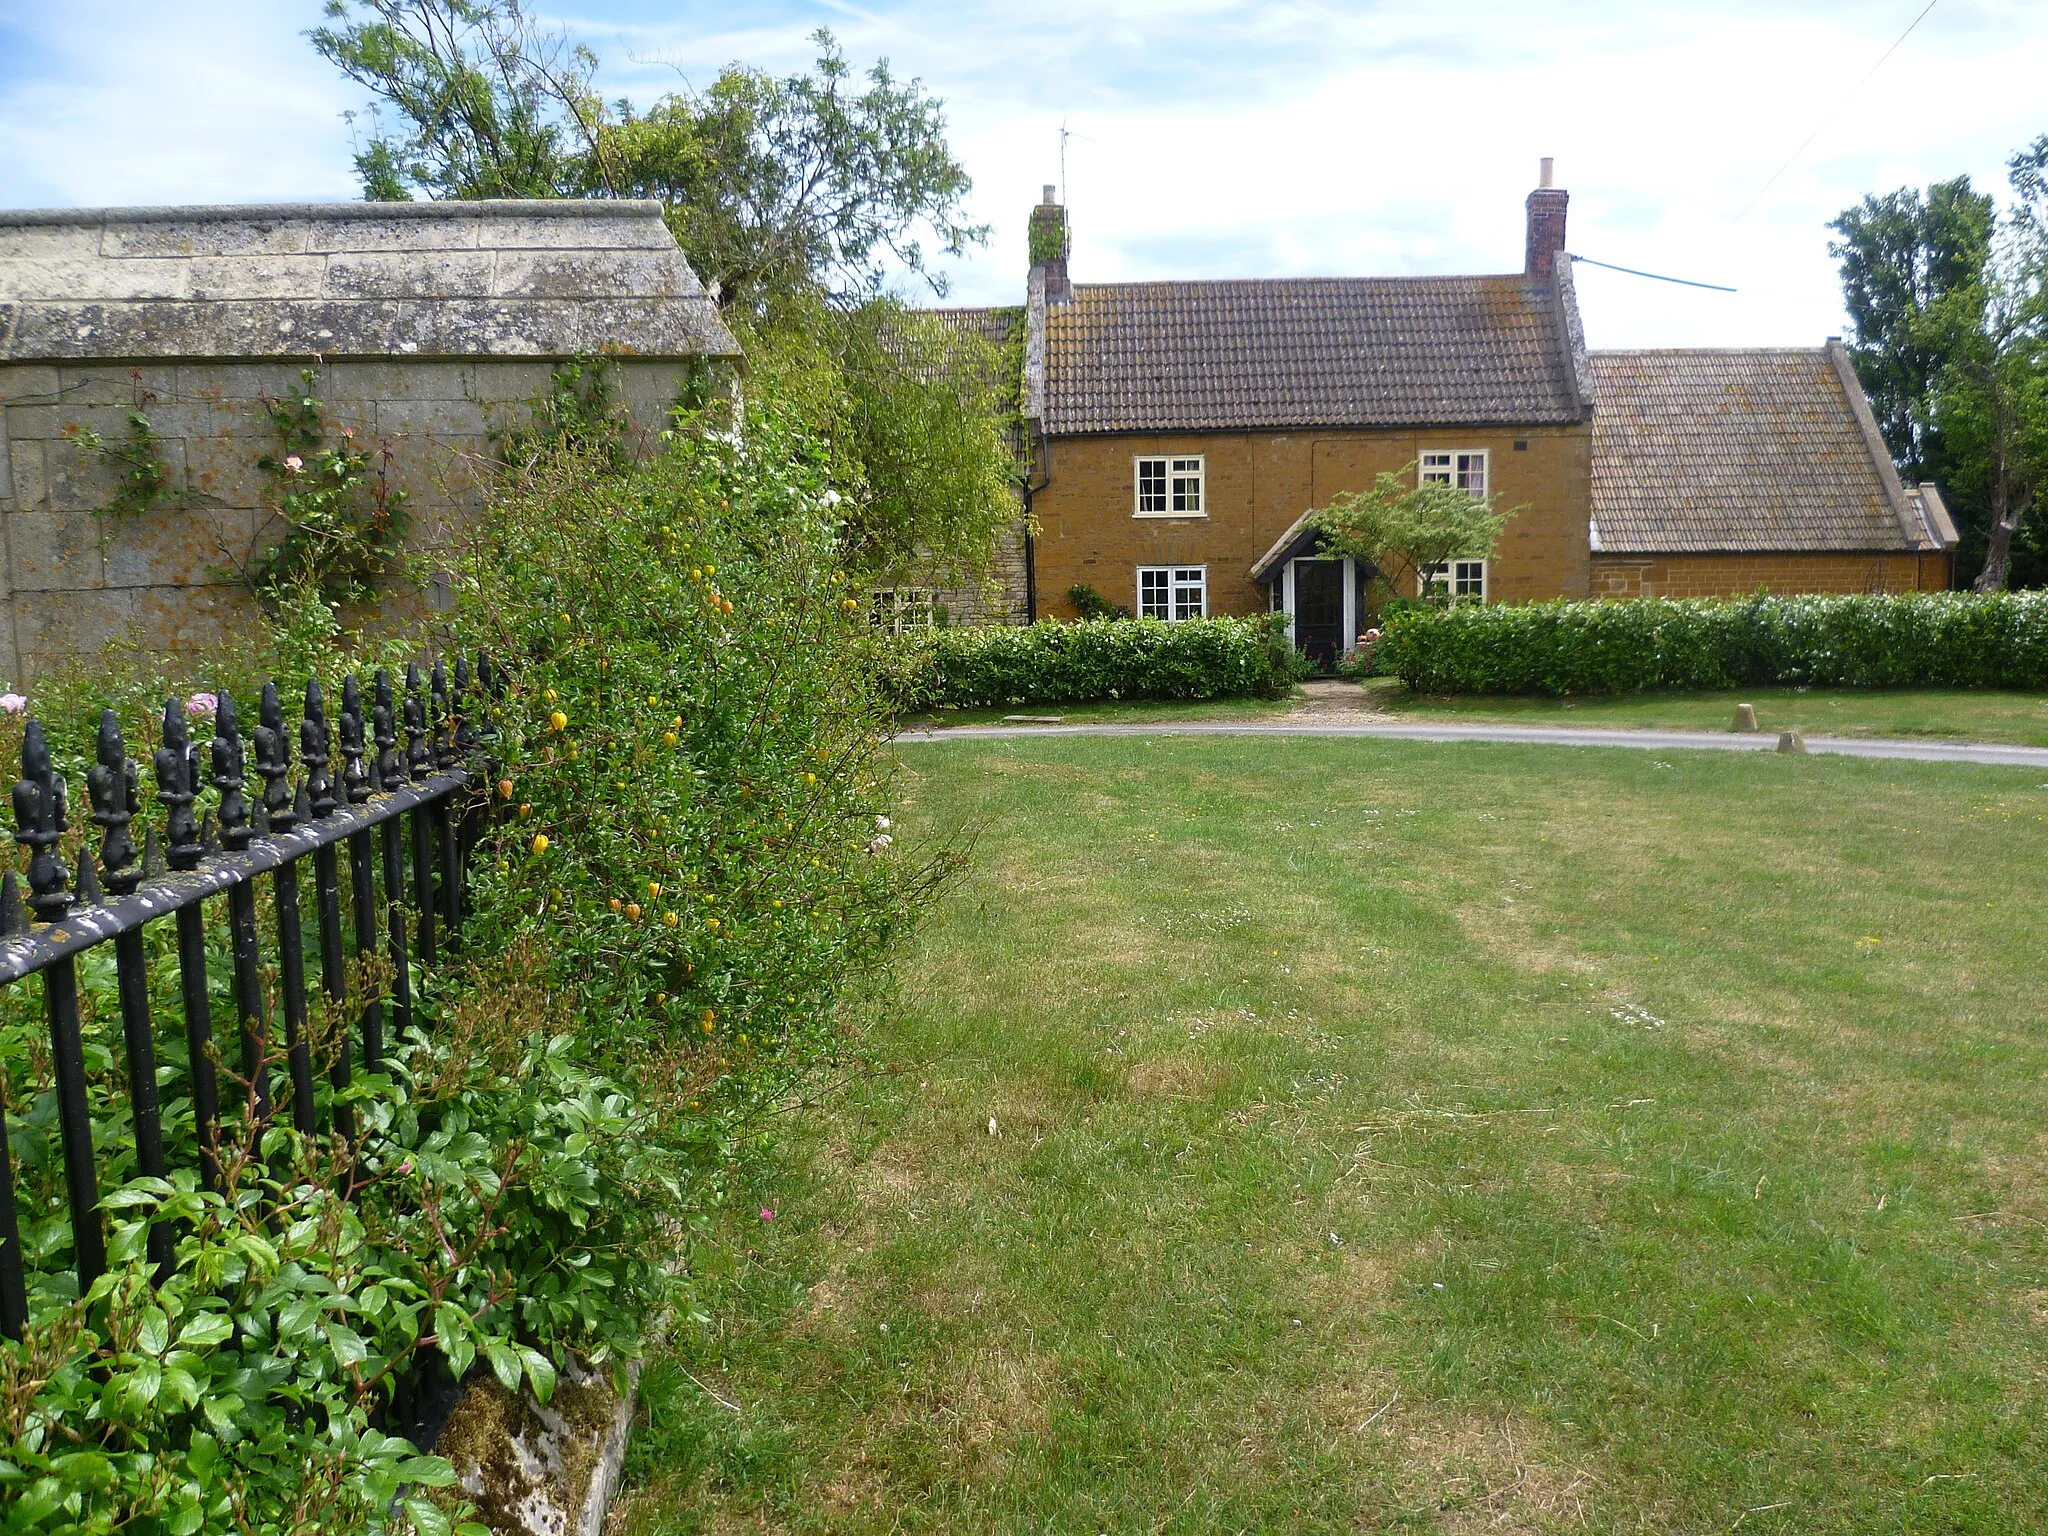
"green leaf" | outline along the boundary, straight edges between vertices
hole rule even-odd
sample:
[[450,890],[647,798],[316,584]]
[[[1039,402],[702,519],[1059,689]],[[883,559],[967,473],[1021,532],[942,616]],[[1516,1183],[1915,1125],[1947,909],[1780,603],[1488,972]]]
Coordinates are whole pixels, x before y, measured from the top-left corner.
[[518,1353],[525,1366],[528,1379],[536,1401],[543,1405],[549,1403],[555,1388],[557,1379],[554,1365],[544,1354],[528,1346],[517,1346]]
[[188,1317],[179,1329],[178,1340],[183,1347],[197,1349],[219,1344],[231,1337],[233,1330],[232,1320],[225,1314],[216,1312],[199,1312]]
[[522,1379],[522,1365],[519,1357],[508,1344],[493,1340],[486,1345],[486,1352],[495,1375],[503,1386],[509,1391],[516,1391]]
[[331,1324],[327,1330],[327,1337],[337,1359],[344,1366],[358,1364],[368,1357],[369,1349],[363,1339],[353,1329],[341,1324]]
[[427,1500],[410,1498],[404,1501],[405,1512],[414,1524],[420,1536],[452,1536],[452,1521],[447,1514]]
[[168,1317],[161,1308],[152,1306],[145,1311],[138,1335],[137,1346],[142,1352],[154,1356],[161,1356],[168,1347],[170,1339],[170,1325]]

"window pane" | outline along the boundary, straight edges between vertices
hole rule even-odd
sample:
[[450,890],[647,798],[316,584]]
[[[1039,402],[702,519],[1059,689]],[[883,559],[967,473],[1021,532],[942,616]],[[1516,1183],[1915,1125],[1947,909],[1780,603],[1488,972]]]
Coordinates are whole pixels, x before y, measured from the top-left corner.
[[1198,568],[1179,568],[1174,571],[1174,618],[1180,620],[1203,617],[1205,612],[1205,570]]
[[1139,580],[1140,616],[1164,619],[1171,616],[1169,594],[1169,572],[1163,568],[1139,568]]
[[1461,561],[1456,563],[1454,594],[1460,596],[1483,597],[1484,589],[1484,563],[1479,561]]
[[1162,513],[1167,511],[1167,461],[1162,458],[1142,458],[1137,461],[1138,473],[1138,511],[1148,513]]
[[1424,483],[1451,483],[1453,479],[1452,455],[1445,452],[1424,453],[1420,457],[1420,480]]
[[1484,498],[1487,492],[1486,483],[1486,456],[1483,452],[1462,454],[1457,455],[1457,485],[1476,498]]

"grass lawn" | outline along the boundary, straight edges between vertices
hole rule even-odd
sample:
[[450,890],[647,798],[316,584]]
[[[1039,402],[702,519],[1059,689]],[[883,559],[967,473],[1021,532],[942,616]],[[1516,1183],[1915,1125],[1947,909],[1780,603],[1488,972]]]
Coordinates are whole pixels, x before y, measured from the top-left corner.
[[1345,1531],[1998,1532],[2048,1529],[2048,1048],[2041,977],[2048,927],[2038,895],[2048,804],[2039,771],[1827,759],[1319,740],[1045,739],[908,745],[904,831],[974,829],[974,868],[906,967],[906,991],[872,1037],[883,1070],[798,1118],[756,1220],[700,1274],[714,1323],[651,1367],[629,1467],[628,1531],[1200,1533]]
[[2048,694],[1967,690],[1811,690],[1782,687],[1562,699],[1485,696],[1429,696],[1412,694],[1395,679],[1372,679],[1362,692],[1371,707],[1404,717],[1533,725],[1728,730],[1738,701],[1754,703],[1763,730],[1797,729],[1815,735],[1947,738],[2048,746]]

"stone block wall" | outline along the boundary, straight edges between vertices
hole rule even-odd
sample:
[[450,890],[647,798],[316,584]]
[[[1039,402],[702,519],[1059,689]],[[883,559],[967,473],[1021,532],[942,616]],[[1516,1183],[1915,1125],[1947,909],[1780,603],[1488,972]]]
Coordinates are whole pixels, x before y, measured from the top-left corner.
[[[243,575],[254,556],[283,531],[272,505],[273,479],[257,462],[282,451],[265,402],[297,390],[308,366],[331,443],[346,428],[375,455],[389,451],[389,475],[408,495],[409,547],[429,554],[446,543],[476,507],[497,434],[530,421],[531,402],[548,390],[556,360],[523,358],[82,362],[0,364],[0,571],[7,622],[0,626],[0,679],[12,684],[122,644],[159,652],[197,652],[257,623],[259,609]],[[161,440],[158,454],[175,487],[169,504],[140,514],[108,514],[117,470],[82,451],[71,434],[88,427],[112,446],[128,440],[127,413],[139,407]],[[680,361],[624,358],[610,364],[610,381],[638,436],[659,432],[683,378]],[[389,597],[396,614],[412,616],[433,605],[433,593],[396,591]]]
[[1591,592],[1596,598],[1674,598],[1747,596],[1763,589],[1779,594],[1802,593],[1857,594],[1947,590],[1951,585],[1951,555],[1945,551],[1926,552],[1816,552],[1643,555],[1594,555]]

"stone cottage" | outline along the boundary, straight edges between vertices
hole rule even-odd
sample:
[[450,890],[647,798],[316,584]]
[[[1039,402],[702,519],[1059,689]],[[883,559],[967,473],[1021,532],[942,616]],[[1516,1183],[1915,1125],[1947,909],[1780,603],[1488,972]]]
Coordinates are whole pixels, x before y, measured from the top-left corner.
[[[497,433],[524,423],[565,361],[603,355],[610,385],[635,434],[656,432],[689,372],[740,352],[651,201],[475,201],[0,212],[0,566],[7,622],[0,626],[0,677],[11,681],[117,642],[160,651],[199,651],[257,616],[247,572],[281,532],[278,403],[303,397],[307,369],[325,442],[357,446],[404,497],[413,548],[434,550],[474,506]],[[122,490],[141,468],[146,494]]]
[[[1070,589],[1086,585],[1107,603],[1166,619],[1277,609],[1289,615],[1297,644],[1325,661],[1351,644],[1364,615],[1370,570],[1324,556],[1306,514],[1390,471],[1443,481],[1517,510],[1490,560],[1457,561],[1435,579],[1458,600],[1521,601],[1569,597],[1946,588],[1955,534],[1935,488],[1900,483],[1839,340],[1818,348],[1588,352],[1565,238],[1568,201],[1546,162],[1526,205],[1524,267],[1515,273],[1078,284],[1069,275],[1067,216],[1050,187],[1033,214],[1022,393],[1032,441],[1034,527],[1020,542],[1021,606],[1028,616],[1074,617]],[[1003,312],[947,311],[956,326]]]

